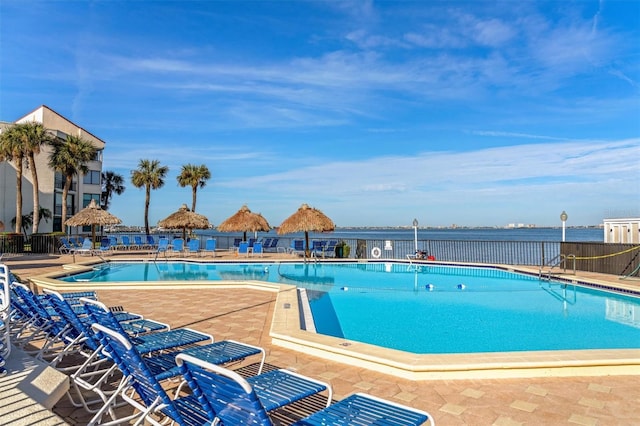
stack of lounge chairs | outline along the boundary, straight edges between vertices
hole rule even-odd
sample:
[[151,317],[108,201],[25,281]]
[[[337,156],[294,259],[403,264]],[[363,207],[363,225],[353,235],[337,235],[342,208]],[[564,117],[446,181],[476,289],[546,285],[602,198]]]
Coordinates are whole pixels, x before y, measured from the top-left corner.
[[[93,415],[88,425],[142,424],[217,425],[272,425],[271,413],[298,401],[317,395],[327,399],[324,407],[315,411],[304,404],[291,411],[296,425],[418,425],[433,421],[428,413],[365,394],[355,394],[334,403],[330,384],[286,370],[272,369],[264,372],[265,352],[262,348],[230,340],[214,342],[212,336],[189,328],[170,329],[170,325],[148,319],[118,307],[109,308],[99,301],[95,292],[60,293],[47,290],[41,295],[34,294],[29,288],[17,282],[10,282],[7,268],[0,264],[0,276],[6,292],[11,292],[11,324],[4,323],[12,342],[69,376],[71,387],[66,396],[75,406],[82,407]],[[254,376],[243,369],[233,371],[229,366],[254,355],[261,358]]]

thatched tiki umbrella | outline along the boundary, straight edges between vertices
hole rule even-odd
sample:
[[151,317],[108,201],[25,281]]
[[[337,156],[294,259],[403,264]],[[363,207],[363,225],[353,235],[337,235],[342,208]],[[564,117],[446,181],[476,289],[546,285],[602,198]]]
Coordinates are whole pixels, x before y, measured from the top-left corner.
[[104,210],[92,199],[89,205],[70,218],[66,220],[64,224],[68,226],[92,226],[92,242],[95,242],[95,225],[101,225],[99,226],[118,224],[122,222],[119,218]]
[[297,232],[305,232],[305,253],[308,258],[310,255],[308,232],[326,232],[335,230],[335,225],[332,220],[319,210],[311,207],[303,203],[301,207],[281,224],[277,231],[278,234],[285,234]]
[[183,204],[178,211],[173,213],[166,218],[158,222],[158,226],[170,229],[182,229],[183,233],[183,239],[186,239],[186,229],[208,229],[210,226],[208,219],[203,215],[190,211],[185,203]]
[[240,210],[217,226],[217,229],[222,232],[244,232],[243,240],[247,242],[247,232],[261,232],[259,231],[268,232],[271,228],[266,219],[260,214],[251,212],[249,208],[244,204],[240,209]]

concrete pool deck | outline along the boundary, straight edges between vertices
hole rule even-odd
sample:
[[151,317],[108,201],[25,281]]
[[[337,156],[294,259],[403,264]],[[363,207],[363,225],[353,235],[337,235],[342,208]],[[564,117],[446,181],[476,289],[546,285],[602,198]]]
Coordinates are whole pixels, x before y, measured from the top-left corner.
[[[174,327],[188,326],[213,334],[218,340],[231,338],[266,348],[268,363],[329,381],[334,389],[337,400],[357,391],[366,392],[429,411],[440,425],[469,425],[566,424],[594,425],[599,424],[635,424],[640,417],[640,388],[637,384],[638,377],[633,375],[584,376],[488,379],[468,377],[449,380],[414,381],[370,369],[342,363],[274,345],[271,336],[274,314],[279,304],[278,293],[251,289],[196,289],[116,290],[100,289],[100,298],[108,304],[125,306],[129,310],[139,312],[150,318],[168,322]],[[63,264],[72,263],[71,256],[22,256],[4,259],[11,269],[23,279],[52,272],[60,272]],[[81,424],[86,415],[61,401],[54,410],[71,424]],[[577,273],[580,279],[600,280],[611,285],[620,283],[618,276],[602,276],[597,274]],[[622,284],[640,290],[640,281],[629,280]],[[139,255],[128,253],[112,257],[123,260],[131,255],[139,259]],[[229,260],[233,255],[219,258]],[[623,370],[617,374],[631,374]],[[265,256],[262,260],[275,260]],[[189,310],[180,309],[189,305]]]

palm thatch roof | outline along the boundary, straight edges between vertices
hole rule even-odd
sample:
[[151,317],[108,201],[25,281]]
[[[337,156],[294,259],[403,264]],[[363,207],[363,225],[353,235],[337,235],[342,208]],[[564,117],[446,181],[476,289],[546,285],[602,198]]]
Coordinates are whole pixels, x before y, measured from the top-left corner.
[[203,215],[190,211],[185,203],[179,209],[179,210],[173,213],[164,219],[158,222],[159,227],[170,229],[183,229],[183,238],[186,238],[186,229],[207,229],[211,226],[207,218]]
[[331,219],[318,209],[311,207],[305,203],[293,214],[282,222],[277,231],[278,234],[286,234],[298,232],[305,232],[306,254],[309,257],[309,243],[308,232],[329,232],[335,230],[335,225]]
[[70,226],[108,225],[119,224],[123,221],[107,211],[101,209],[99,205],[98,206],[93,198],[89,205],[65,221],[65,225]]
[[269,231],[271,227],[266,219],[259,213],[254,213],[244,204],[235,214],[228,218],[217,226],[217,229],[222,232],[243,232],[246,241],[246,232],[265,232]]
[[64,225],[71,226],[92,226],[92,241],[95,241],[95,225],[101,225],[99,226],[119,224],[123,222],[117,217],[107,211],[101,209],[101,207],[92,199],[89,205],[65,221]]

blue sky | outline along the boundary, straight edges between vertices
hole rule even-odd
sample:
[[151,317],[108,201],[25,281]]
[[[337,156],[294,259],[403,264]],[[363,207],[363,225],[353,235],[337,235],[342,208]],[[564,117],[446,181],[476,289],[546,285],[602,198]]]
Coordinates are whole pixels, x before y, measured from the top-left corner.
[[143,225],[144,191],[131,186],[130,175],[140,159],[156,159],[171,168],[164,188],[152,192],[150,222],[154,224],[191,200],[191,189],[178,187],[176,177],[184,163],[207,164],[213,177],[198,193],[197,209],[216,225],[246,204],[276,227],[304,202],[323,210],[339,226],[409,226],[415,216],[423,226],[532,224],[558,226],[561,211],[569,213],[568,225],[600,224],[603,218],[640,216],[640,1],[556,1],[552,2],[438,1],[259,1],[39,1],[3,0],[0,4],[0,120],[13,121],[44,103],[105,141],[104,168],[124,175],[127,190],[113,199],[111,211],[130,225]]

